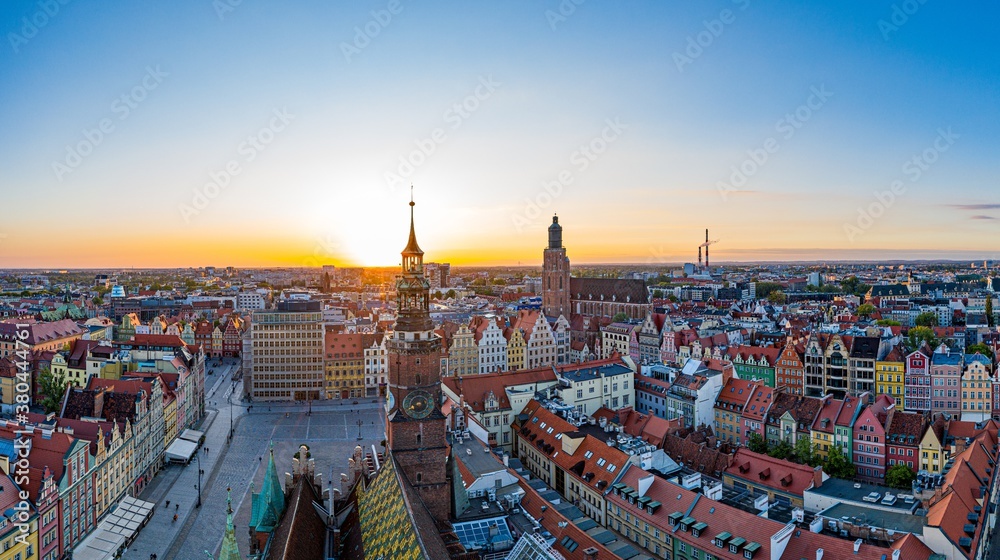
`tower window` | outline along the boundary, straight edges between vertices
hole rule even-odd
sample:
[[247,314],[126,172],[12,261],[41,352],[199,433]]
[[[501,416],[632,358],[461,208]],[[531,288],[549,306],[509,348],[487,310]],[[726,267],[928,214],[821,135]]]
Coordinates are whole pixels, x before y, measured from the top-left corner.
[[416,483],[419,484],[422,482],[422,472],[417,472],[416,475]]
[[416,442],[419,447],[422,443],[422,434],[419,434],[419,432],[416,436]]
[[418,385],[422,384],[421,383],[421,376],[418,372],[416,375],[415,373],[415,383]]

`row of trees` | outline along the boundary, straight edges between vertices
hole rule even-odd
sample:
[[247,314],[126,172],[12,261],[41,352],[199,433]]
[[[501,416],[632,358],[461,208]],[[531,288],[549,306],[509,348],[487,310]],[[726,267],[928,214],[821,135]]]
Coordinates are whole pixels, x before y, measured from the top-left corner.
[[[750,435],[747,447],[753,452],[765,454],[774,458],[782,460],[787,460],[815,467],[822,467],[824,472],[832,477],[851,480],[857,475],[855,465],[851,463],[839,445],[834,445],[829,449],[825,458],[819,453],[818,444],[812,444],[810,436],[800,435],[794,445],[784,440],[772,445],[760,434],[755,432]],[[888,468],[884,482],[892,488],[909,489],[915,476],[912,470],[905,465],[898,464]]]

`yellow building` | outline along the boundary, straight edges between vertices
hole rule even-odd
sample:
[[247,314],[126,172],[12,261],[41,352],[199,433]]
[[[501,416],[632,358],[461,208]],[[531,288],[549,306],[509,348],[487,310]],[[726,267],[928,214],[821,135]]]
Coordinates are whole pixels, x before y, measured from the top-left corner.
[[931,425],[926,431],[920,445],[920,470],[924,470],[931,474],[941,474],[947,459],[942,440],[945,430],[944,422],[939,420]]
[[[11,518],[6,516],[0,520],[0,560],[33,560],[38,558],[38,515],[33,505],[29,505],[30,513],[27,521],[14,523]],[[10,475],[0,475],[1,484],[6,490],[0,494],[0,509],[6,512],[11,512],[20,502],[19,494],[20,490]],[[22,531],[22,527],[27,527],[26,531]]]
[[507,363],[509,371],[513,371],[525,369],[525,350],[527,345],[521,330],[517,328],[510,328],[507,349]]
[[164,420],[165,424],[164,435],[164,450],[178,437],[177,412],[177,400],[175,395],[165,393],[164,404]]
[[811,427],[810,436],[814,451],[813,453],[825,461],[828,455],[830,448],[834,445],[836,429],[835,424],[843,405],[843,401],[832,398],[832,396],[828,396],[823,398],[822,404]]
[[883,359],[876,362],[875,370],[877,394],[885,394],[894,398],[897,410],[901,410],[905,407],[904,395],[905,373],[905,357],[898,347],[894,347]]
[[987,357],[977,353],[973,355],[967,355],[965,369],[961,380],[962,388],[962,405],[961,420],[980,422],[992,418],[992,383],[991,379],[992,361]]
[[475,338],[475,333],[466,325],[462,323],[452,337],[450,346],[448,350],[448,376],[465,376],[478,374],[478,348]]
[[62,375],[66,383],[70,383],[76,387],[84,387],[87,383],[87,375],[86,368],[70,368],[65,357],[62,353],[58,353],[53,356],[50,367],[51,373],[57,378]]
[[352,334],[327,332],[325,336],[325,347],[324,362],[326,399],[356,399],[364,396],[365,386],[365,371],[364,346],[362,334]]

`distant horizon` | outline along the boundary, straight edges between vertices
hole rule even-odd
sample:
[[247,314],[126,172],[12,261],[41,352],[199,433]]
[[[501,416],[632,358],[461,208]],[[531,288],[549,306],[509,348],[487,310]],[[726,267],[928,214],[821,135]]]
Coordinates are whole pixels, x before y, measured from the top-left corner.
[[[996,258],[983,256],[964,258],[834,259],[823,259],[765,260],[743,261],[730,260],[712,261],[711,267],[737,267],[757,265],[881,265],[898,265],[917,264],[930,265],[939,264],[974,265],[981,268],[983,261],[988,261],[994,266],[1000,266]],[[1,271],[36,271],[53,272],[57,271],[78,272],[119,270],[166,271],[212,268],[221,269],[229,267],[240,269],[320,269],[324,266],[334,266],[338,268],[389,269],[398,268],[400,264],[388,265],[359,265],[326,263],[318,266],[265,264],[255,265],[240,265],[234,264],[214,265],[158,266],[98,266],[76,267],[54,266],[24,267],[1,267]],[[571,261],[571,268],[596,267],[622,267],[655,269],[660,268],[681,268],[686,264],[698,264],[687,261],[668,261],[660,263],[636,262],[575,262]],[[454,269],[471,268],[506,268],[541,269],[541,262],[534,264],[456,264],[443,259],[433,260],[425,259],[427,263],[447,263]]]

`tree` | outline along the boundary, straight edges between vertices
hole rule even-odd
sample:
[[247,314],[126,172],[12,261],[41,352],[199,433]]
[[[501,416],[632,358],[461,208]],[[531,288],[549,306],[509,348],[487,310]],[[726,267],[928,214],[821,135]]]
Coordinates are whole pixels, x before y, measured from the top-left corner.
[[780,284],[772,282],[758,282],[756,285],[756,296],[759,298],[767,298],[772,292],[779,291],[784,287]]
[[905,344],[908,352],[918,351],[925,342],[932,350],[938,346],[941,342],[932,329],[924,326],[909,328],[908,335],[905,340]]
[[794,448],[787,440],[782,439],[768,451],[768,455],[774,458],[784,460],[791,458],[794,454]]
[[612,322],[624,322],[628,320],[628,316],[627,314],[623,312],[619,312],[614,315],[612,319]]
[[767,299],[770,303],[777,304],[783,304],[787,303],[787,295],[781,290],[771,292],[767,297]]
[[97,296],[92,299],[93,304],[98,306],[103,305],[104,301],[100,296]]
[[39,403],[44,409],[46,414],[56,412],[60,409],[61,404],[66,388],[66,382],[63,374],[57,375],[53,374],[50,369],[46,367],[41,372],[38,379],[39,385]]
[[761,434],[757,432],[754,432],[749,435],[747,446],[750,450],[756,453],[768,453],[768,443]]
[[665,296],[663,290],[659,289],[655,289],[652,293],[652,297],[655,299],[661,299]]
[[875,322],[879,326],[884,326],[882,327],[891,326],[901,326],[901,323],[898,321],[890,319],[881,319]]
[[824,471],[831,476],[844,479],[853,479],[856,473],[855,466],[848,461],[846,456],[839,445],[832,445],[829,450],[826,462],[824,467]]
[[806,435],[800,435],[795,443],[793,451],[796,459],[799,463],[812,465],[814,462],[813,446],[810,437]]
[[671,293],[668,297],[668,300],[673,303],[678,303],[679,301],[678,297],[676,295],[672,294]]
[[885,479],[887,485],[892,488],[903,489],[910,489],[912,481],[915,477],[914,473],[908,466],[901,464],[897,464],[888,468],[886,472]]
[[446,292],[445,297],[448,299],[454,299],[457,295],[455,290],[454,289],[450,289]]
[[965,353],[972,354],[979,353],[990,358],[991,361],[995,359],[994,353],[991,347],[982,343],[978,343],[973,345],[968,346]]
[[923,312],[918,315],[915,321],[915,325],[921,327],[934,327],[938,326],[938,319],[936,314],[932,312]]
[[840,282],[842,288],[844,292],[862,297],[866,295],[871,286],[863,283],[856,276],[852,276],[845,279]]
[[857,315],[864,317],[870,317],[876,310],[875,306],[871,304],[867,303],[861,305],[857,310]]
[[438,290],[434,292],[432,297],[435,299],[439,300],[442,299],[443,295],[441,291],[439,290]]

